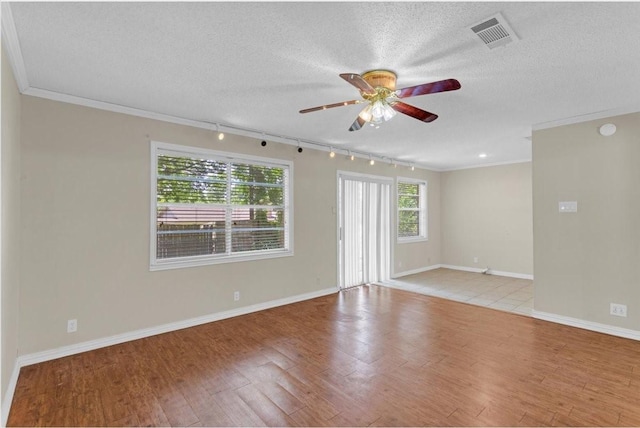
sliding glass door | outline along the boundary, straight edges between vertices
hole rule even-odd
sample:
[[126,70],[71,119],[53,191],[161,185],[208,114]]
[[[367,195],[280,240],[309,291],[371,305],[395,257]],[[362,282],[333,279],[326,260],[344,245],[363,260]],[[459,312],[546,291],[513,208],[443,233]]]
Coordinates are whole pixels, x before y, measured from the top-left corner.
[[339,173],[339,254],[340,288],[346,288],[363,284],[383,281],[389,278],[390,266],[391,224],[391,190],[392,180],[387,178],[361,175],[350,173]]

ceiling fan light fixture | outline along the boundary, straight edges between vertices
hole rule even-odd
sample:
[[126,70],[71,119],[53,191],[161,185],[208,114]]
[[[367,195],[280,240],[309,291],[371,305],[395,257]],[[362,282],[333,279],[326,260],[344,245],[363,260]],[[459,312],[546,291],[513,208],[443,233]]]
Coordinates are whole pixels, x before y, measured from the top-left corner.
[[372,119],[372,111],[371,113],[372,107],[373,106],[369,105],[363,109],[359,114],[359,117],[366,122],[370,122]]
[[397,113],[389,104],[385,104],[384,107],[383,119],[386,121],[388,121],[392,119]]
[[369,105],[362,110],[359,116],[362,120],[377,128],[383,123],[392,119],[396,115],[396,111],[389,104],[386,99],[376,98],[378,99],[371,100]]
[[385,111],[383,103],[381,100],[377,100],[372,104],[371,113],[374,121],[379,122],[383,120]]

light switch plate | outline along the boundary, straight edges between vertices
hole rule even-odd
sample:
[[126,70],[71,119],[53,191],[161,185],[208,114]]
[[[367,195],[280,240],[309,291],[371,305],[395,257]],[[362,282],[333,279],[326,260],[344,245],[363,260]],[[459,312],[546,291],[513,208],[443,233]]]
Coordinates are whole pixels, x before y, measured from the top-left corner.
[[577,201],[563,201],[559,202],[559,212],[562,213],[574,213],[578,211],[578,205]]

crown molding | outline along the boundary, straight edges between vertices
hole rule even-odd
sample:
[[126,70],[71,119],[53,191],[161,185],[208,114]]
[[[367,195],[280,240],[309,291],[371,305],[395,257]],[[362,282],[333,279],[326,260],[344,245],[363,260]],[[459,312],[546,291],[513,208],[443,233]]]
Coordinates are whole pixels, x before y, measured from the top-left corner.
[[521,159],[519,160],[507,161],[484,164],[480,164],[468,166],[459,167],[444,169],[440,170],[440,172],[446,172],[462,170],[470,169],[474,169],[488,167],[492,167],[509,165],[516,164],[524,163],[528,163],[532,162],[532,159]]
[[576,124],[596,120],[633,113],[640,112],[640,104],[618,108],[589,113],[561,119],[535,124],[532,126],[532,130],[536,131],[548,129],[566,125]]
[[23,58],[20,47],[11,9],[10,4],[6,2],[0,3],[2,33],[2,37],[10,64],[13,70],[14,76],[19,90],[22,94],[29,88],[29,84]]
[[[38,88],[29,87],[22,93],[26,95],[56,101],[123,114],[166,122],[198,128],[212,130],[216,130],[216,124],[173,116],[111,103],[76,96],[47,90]],[[228,129],[220,129],[226,132]]]
[[270,141],[321,151],[330,152],[332,148],[336,152],[344,154],[352,154],[358,158],[368,160],[372,158],[377,162],[401,165],[409,167],[414,166],[420,169],[429,171],[440,172],[440,170],[417,163],[403,160],[392,159],[388,157],[345,149],[337,145],[332,145],[308,140],[304,140],[293,137],[268,133],[263,131],[239,127],[235,125],[227,124],[221,122],[213,123],[184,118],[130,107],[76,96],[33,87],[29,87],[21,92],[25,95],[78,105],[123,114],[187,126],[215,131],[217,126],[221,132],[258,139],[266,139]]

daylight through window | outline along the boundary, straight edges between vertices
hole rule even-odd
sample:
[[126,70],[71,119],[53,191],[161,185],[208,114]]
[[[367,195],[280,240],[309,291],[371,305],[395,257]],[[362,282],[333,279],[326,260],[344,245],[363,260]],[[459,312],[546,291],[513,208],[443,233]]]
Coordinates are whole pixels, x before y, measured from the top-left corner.
[[397,217],[398,241],[406,241],[423,240],[427,238],[426,205],[426,182],[416,180],[399,178],[397,184],[397,201],[398,213]]
[[289,177],[291,166],[288,162],[251,157],[155,143],[152,148],[155,174],[152,184],[155,188],[154,221],[155,226],[151,268],[177,267],[290,255],[289,240]]

